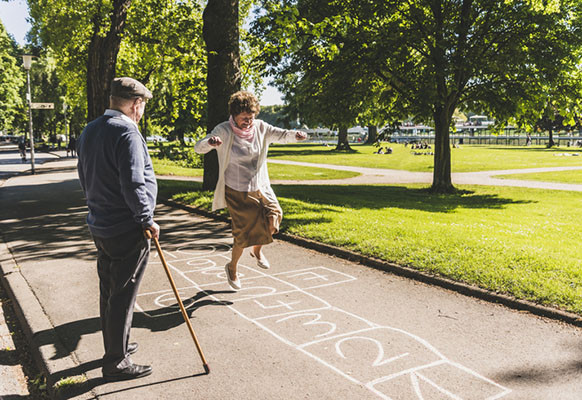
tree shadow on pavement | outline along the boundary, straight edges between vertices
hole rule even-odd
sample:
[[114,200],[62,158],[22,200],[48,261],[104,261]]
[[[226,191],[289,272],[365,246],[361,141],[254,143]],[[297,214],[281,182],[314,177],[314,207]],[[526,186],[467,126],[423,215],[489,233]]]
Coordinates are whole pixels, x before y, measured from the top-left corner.
[[[39,346],[53,345],[56,354],[50,359],[58,359],[68,356],[77,349],[83,336],[101,331],[99,318],[95,317],[71,322],[55,327],[57,335],[63,346],[58,345],[53,341],[54,336],[48,331],[42,331],[36,334],[36,340]],[[143,312],[135,312],[132,327],[146,329],[152,332],[160,332],[170,330],[186,323],[183,318],[177,303],[163,308]],[[230,293],[230,291],[212,291],[206,290],[198,293],[194,296],[183,301],[189,318],[192,318],[195,311],[205,306],[226,306],[234,304],[229,301],[216,301],[204,298],[217,294]],[[50,382],[57,382],[63,378],[85,374],[90,371],[101,367],[101,359],[97,359],[83,363],[72,368],[60,371],[51,376]],[[89,391],[96,387],[106,383],[102,378],[95,378],[81,384],[73,385],[59,393],[59,398],[70,398]],[[199,376],[204,373],[163,381],[167,382]],[[158,383],[150,383],[147,385],[153,385]]]
[[[80,341],[83,336],[95,333],[101,331],[100,320],[98,317],[94,317],[62,324],[54,328],[64,347],[54,345],[55,353],[51,359],[54,360],[68,356],[77,349]],[[151,332],[162,332],[170,330],[179,326],[185,323],[179,307],[177,303],[162,308],[141,312],[135,312],[132,325],[133,328],[138,328],[147,329]],[[215,291],[207,290],[199,292],[191,298],[182,300],[189,318],[192,318],[195,311],[203,307],[212,306],[228,306],[233,304],[229,301],[217,301],[205,298],[216,294],[229,293],[231,291]],[[55,344],[49,331],[41,331],[36,334],[36,338],[39,346],[51,345]]]
[[[96,261],[95,248],[86,224],[87,210],[82,192],[76,179],[37,185],[25,185],[5,187],[0,194],[0,231],[19,263],[49,259],[64,259],[71,258],[77,260]],[[183,213],[178,215],[174,209],[166,208],[162,210],[157,209],[155,218],[162,228],[160,241],[169,246],[177,246],[185,241],[199,240],[203,236],[208,239],[218,241],[229,236],[228,228],[225,224],[212,221],[203,221],[185,218]]]
[[579,381],[582,371],[582,348],[577,342],[572,345],[577,347],[577,356],[570,356],[571,349],[568,345],[564,350],[568,355],[568,361],[548,361],[547,367],[540,363],[533,366],[528,365],[521,368],[505,371],[496,375],[493,379],[497,382],[511,387],[517,384],[526,385],[535,385],[537,384],[550,385],[557,382],[564,382]]

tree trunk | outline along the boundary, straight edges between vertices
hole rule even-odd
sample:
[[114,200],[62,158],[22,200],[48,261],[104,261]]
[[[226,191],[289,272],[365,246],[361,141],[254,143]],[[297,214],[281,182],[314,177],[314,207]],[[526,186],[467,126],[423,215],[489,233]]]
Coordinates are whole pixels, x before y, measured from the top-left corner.
[[554,140],[553,139],[553,130],[550,126],[548,133],[549,133],[549,140],[547,146],[547,148],[552,148],[556,144]]
[[[207,87],[208,92],[207,109],[207,133],[211,132],[215,126],[224,121],[228,120],[228,101],[231,95],[240,89],[241,80],[239,64],[240,59],[239,42],[239,0],[209,0],[203,14],[203,36],[206,44],[208,57]],[[217,153],[213,150],[204,156],[203,190],[214,190],[218,179],[218,160]]]
[[433,182],[431,187],[431,191],[437,193],[452,193],[455,189],[452,184],[451,173],[451,163],[450,140],[449,128],[451,123],[452,113],[449,113],[445,107],[439,107],[434,114],[435,130],[435,144],[434,159]]
[[368,125],[368,136],[366,141],[365,144],[374,144],[377,140],[377,135],[378,129],[377,131],[377,126],[373,125]]
[[88,121],[92,121],[99,116],[108,108],[109,104],[110,85],[116,73],[116,63],[127,15],[128,8],[131,4],[131,0],[114,0],[109,29],[105,37],[99,35],[101,28],[102,21],[100,17],[100,10],[96,13],[93,19],[93,35],[89,44],[87,66],[87,89]]
[[338,142],[337,146],[335,150],[339,151],[343,150],[352,151],[348,141],[348,128],[346,127],[341,127],[339,128],[338,137]]

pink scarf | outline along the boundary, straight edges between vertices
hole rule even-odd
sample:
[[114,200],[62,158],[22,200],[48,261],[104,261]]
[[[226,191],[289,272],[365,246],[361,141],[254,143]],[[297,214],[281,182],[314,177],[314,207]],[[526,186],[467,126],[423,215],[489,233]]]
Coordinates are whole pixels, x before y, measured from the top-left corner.
[[254,124],[252,124],[249,128],[245,129],[242,129],[236,126],[235,122],[232,116],[232,114],[229,118],[229,122],[232,129],[235,134],[236,135],[242,139],[249,141],[249,142],[253,140],[254,136]]

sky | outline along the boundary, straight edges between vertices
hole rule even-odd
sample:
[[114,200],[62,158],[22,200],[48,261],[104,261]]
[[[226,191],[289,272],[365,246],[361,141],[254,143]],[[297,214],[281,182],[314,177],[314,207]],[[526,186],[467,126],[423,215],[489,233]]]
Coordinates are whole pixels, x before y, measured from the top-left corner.
[[13,0],[8,2],[0,1],[0,19],[6,29],[15,39],[19,44],[23,45],[25,42],[25,36],[30,28],[30,24],[25,20],[28,16],[28,9],[25,0]]
[[[12,0],[8,2],[0,1],[0,19],[9,34],[11,34],[20,45],[25,44],[25,36],[30,28],[30,24],[26,20],[28,17],[28,8],[25,0]],[[271,86],[267,86],[266,90],[263,92],[260,104],[264,106],[278,104],[283,104],[282,95],[277,89]]]

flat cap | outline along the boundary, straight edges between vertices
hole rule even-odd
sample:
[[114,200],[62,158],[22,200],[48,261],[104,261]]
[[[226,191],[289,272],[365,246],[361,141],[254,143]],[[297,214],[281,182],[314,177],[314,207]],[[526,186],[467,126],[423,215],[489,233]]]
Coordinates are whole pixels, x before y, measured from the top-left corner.
[[150,99],[153,97],[151,92],[141,83],[133,78],[125,77],[120,77],[113,80],[111,84],[111,96],[119,97],[128,99],[137,98],[143,98]]

